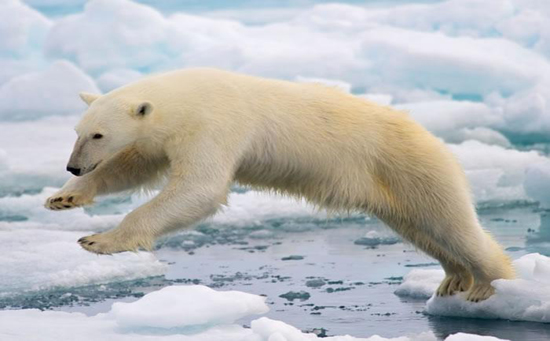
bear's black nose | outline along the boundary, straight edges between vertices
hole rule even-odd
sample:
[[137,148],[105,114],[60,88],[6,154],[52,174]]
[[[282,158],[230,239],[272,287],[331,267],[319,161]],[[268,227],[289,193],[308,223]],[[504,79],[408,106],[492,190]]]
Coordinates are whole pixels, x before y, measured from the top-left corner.
[[73,168],[69,166],[67,166],[66,170],[70,172],[71,173],[76,176],[80,175],[80,173],[81,169],[77,168]]

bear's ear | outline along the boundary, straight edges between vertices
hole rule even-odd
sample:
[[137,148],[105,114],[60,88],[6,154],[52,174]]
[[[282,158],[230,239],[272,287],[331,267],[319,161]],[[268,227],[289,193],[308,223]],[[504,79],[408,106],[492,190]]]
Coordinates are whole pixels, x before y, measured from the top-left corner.
[[89,106],[97,99],[102,95],[96,94],[94,94],[85,92],[81,92],[79,95],[82,100]]
[[152,104],[148,102],[143,102],[137,106],[135,110],[135,115],[138,117],[144,117],[150,114],[153,110],[154,109]]

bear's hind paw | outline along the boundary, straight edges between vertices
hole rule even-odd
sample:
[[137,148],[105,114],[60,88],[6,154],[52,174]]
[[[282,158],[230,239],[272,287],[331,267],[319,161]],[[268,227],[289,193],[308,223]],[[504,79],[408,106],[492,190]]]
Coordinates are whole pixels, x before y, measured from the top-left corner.
[[474,302],[479,302],[487,299],[494,294],[495,290],[491,285],[490,283],[476,283],[471,289],[468,293],[467,298],[465,298],[469,301]]
[[453,274],[451,275],[447,275],[441,283],[436,292],[436,296],[451,296],[455,294],[455,293],[468,291],[468,289],[472,286],[473,280],[470,274],[459,275],[457,274]]

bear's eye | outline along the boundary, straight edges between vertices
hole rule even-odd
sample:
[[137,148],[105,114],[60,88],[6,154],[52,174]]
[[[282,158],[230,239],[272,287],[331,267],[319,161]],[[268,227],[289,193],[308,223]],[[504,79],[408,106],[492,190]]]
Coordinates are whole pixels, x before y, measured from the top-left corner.
[[93,135],[93,139],[100,139],[104,136],[101,134],[97,133]]

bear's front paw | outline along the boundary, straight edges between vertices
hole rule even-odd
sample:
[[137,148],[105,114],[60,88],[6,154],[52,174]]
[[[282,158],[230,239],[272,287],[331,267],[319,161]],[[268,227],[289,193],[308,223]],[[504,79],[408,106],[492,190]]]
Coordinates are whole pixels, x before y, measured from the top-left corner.
[[139,249],[152,250],[153,240],[146,238],[121,238],[121,236],[115,232],[108,232],[91,235],[81,238],[78,241],[81,247],[90,252],[98,254],[110,254],[128,251],[138,251]]
[[47,209],[54,210],[63,210],[70,209],[92,203],[92,200],[88,196],[82,195],[78,193],[68,192],[58,192],[52,196],[47,199],[44,205]]

